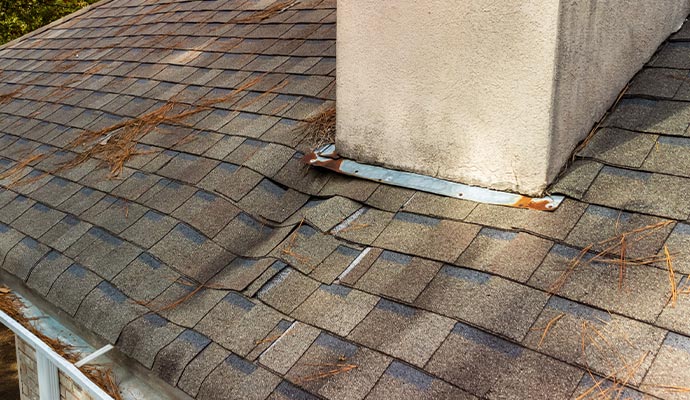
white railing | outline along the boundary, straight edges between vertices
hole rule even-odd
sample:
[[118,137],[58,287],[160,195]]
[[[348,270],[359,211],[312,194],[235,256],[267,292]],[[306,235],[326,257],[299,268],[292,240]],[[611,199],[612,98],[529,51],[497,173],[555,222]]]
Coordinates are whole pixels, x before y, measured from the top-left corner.
[[110,396],[86,376],[74,365],[58,354],[49,346],[20,324],[5,313],[0,310],[0,323],[8,327],[17,336],[34,348],[36,356],[38,380],[40,400],[60,400],[60,393],[58,371],[62,372],[71,379],[95,400],[114,400]]

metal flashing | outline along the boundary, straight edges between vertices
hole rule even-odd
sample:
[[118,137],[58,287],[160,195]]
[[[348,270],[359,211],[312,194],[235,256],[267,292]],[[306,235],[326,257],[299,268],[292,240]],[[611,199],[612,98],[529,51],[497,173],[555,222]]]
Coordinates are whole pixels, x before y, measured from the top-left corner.
[[334,144],[327,144],[304,156],[303,160],[306,164],[326,168],[339,173],[391,185],[482,203],[545,211],[555,211],[565,198],[560,195],[554,195],[537,198],[528,197],[518,194],[473,186],[414,173],[394,170],[383,167],[364,164],[340,157],[337,153]]

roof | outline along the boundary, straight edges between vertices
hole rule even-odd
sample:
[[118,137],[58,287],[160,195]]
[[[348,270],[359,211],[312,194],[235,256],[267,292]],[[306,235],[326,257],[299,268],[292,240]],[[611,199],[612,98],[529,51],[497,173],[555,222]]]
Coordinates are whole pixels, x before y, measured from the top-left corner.
[[[661,48],[552,190],[569,197],[552,213],[474,203],[363,181],[304,166],[299,159],[315,144],[297,128],[332,109],[335,98],[335,0],[305,0],[275,4],[272,0],[159,1],[109,0],[0,49],[0,164],[4,170],[0,198],[0,250],[5,271],[171,385],[197,399],[388,399],[409,398],[564,399],[612,388],[612,383],[593,384],[603,377],[615,377],[627,397],[644,392],[666,399],[688,398],[677,388],[690,383],[690,297],[686,294],[690,269],[690,169],[689,36],[687,25]],[[667,266],[665,248],[672,254],[672,270]]]

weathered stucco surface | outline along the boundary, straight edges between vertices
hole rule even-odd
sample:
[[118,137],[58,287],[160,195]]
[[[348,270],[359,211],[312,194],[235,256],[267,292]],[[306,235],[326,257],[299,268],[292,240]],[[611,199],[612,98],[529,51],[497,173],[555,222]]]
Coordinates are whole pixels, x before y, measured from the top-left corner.
[[371,0],[351,0],[338,5],[337,149],[346,157],[477,185],[530,194],[540,194],[558,172],[573,149],[614,100],[619,92],[665,38],[681,24],[688,12],[688,0],[644,0],[632,2],[585,0],[499,2],[492,0],[475,0],[460,2],[445,0],[380,2]]
[[690,0],[638,0],[632,1],[606,0],[561,0],[558,61],[553,111],[553,125],[550,133],[552,140],[547,180],[551,181],[560,170],[578,142],[584,138],[592,127],[612,104],[630,79],[650,58],[661,43],[673,32],[678,30],[690,11]]

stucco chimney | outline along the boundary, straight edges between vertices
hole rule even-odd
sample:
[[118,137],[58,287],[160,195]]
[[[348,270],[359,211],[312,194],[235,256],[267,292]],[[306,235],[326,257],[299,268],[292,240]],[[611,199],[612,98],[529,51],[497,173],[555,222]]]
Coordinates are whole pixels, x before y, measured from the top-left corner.
[[336,148],[341,155],[358,161],[411,171],[469,184],[539,196],[561,169],[574,149],[615,100],[628,81],[653,54],[655,50],[684,20],[690,9],[690,0],[641,0],[624,2],[611,0],[529,0],[507,1],[483,0],[395,0],[347,0],[339,2],[337,13],[337,123]]

